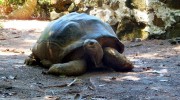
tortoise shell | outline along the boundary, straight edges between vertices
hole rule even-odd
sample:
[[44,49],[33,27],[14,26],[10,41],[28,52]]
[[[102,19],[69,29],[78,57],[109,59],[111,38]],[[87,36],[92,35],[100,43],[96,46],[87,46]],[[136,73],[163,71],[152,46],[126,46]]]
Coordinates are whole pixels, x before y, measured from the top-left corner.
[[117,37],[111,26],[106,23],[103,22],[99,19],[94,16],[91,16],[84,13],[79,14],[79,13],[74,12],[63,16],[58,19],[51,22],[48,25],[42,33],[41,35],[35,44],[32,50],[33,54],[38,58],[41,60],[45,59],[50,61],[54,63],[58,63],[65,62],[75,59],[79,59],[84,56],[85,50],[84,52],[83,46],[83,42],[87,39],[93,39],[97,40],[102,47],[102,48],[107,47],[111,47],[115,49],[119,52],[122,53],[124,50],[124,46]]

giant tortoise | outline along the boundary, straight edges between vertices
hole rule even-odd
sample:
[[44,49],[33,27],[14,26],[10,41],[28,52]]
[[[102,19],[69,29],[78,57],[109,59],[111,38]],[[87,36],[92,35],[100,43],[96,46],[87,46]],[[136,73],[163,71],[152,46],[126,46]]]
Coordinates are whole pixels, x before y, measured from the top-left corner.
[[116,71],[129,71],[133,69],[133,64],[122,54],[124,50],[124,46],[117,37],[115,33],[112,28],[108,24],[103,22],[97,18],[93,16],[88,15],[84,13],[79,14],[75,12],[63,16],[56,20],[49,23],[49,24],[45,29],[35,44],[32,49],[32,54],[25,61],[26,64],[29,65],[39,64],[50,69],[46,72],[49,74],[64,75],[70,76],[71,75],[80,75],[84,73],[89,70],[104,67],[113,69]]

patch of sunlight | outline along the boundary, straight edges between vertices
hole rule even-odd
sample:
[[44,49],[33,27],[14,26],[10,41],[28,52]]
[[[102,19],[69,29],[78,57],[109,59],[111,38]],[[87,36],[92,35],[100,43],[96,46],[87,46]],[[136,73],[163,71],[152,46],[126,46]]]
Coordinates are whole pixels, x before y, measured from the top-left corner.
[[38,40],[35,40],[25,39],[24,42],[30,43],[34,43]]
[[136,13],[136,16],[135,17],[139,20],[144,22],[148,22],[149,21],[149,17],[147,13],[145,12],[144,12],[134,9],[134,13]]
[[17,53],[9,52],[1,52],[0,50],[0,56],[8,56],[17,55],[21,55],[21,53]]
[[145,72],[160,74],[164,74],[168,73],[168,70],[166,69],[162,69],[160,70],[149,70]]
[[136,81],[140,80],[140,78],[133,76],[127,76],[120,78],[123,80],[129,80]]
[[179,52],[180,52],[180,46],[177,46],[173,48],[175,50]]
[[34,29],[38,29],[42,30],[46,27],[49,22],[47,21],[42,21],[32,20],[28,21],[20,20],[12,20],[4,22],[3,23],[3,27],[6,28],[14,28],[20,30]]
[[31,54],[31,50],[29,49],[20,48],[16,49],[17,48],[4,47],[0,47],[0,56],[6,56],[19,55],[30,55]]
[[14,65],[14,68],[20,68],[26,66],[24,63],[23,65],[24,61],[23,61],[22,63],[18,65]]
[[108,82],[109,82],[113,80],[118,81],[130,80],[131,81],[137,81],[141,79],[135,76],[123,76],[125,77],[118,76],[120,77],[115,77],[115,79],[114,79],[111,77],[103,77],[100,79]]
[[0,70],[4,70],[4,68],[0,67]]
[[138,56],[138,57],[150,59],[163,59],[165,58],[158,53],[144,53],[146,54],[142,54]]
[[149,4],[149,0],[145,0],[146,2],[147,7]]

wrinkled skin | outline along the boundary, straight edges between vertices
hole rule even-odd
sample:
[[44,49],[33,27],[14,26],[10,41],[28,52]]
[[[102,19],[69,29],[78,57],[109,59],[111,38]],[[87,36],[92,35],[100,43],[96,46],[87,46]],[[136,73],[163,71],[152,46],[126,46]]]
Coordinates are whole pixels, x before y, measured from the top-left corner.
[[117,71],[129,71],[133,69],[133,65],[125,56],[121,54],[124,50],[124,46],[118,39],[116,35],[112,29],[108,24],[104,23],[95,17],[94,16],[90,16],[86,14],[71,13],[64,16],[50,23],[45,29],[42,33],[40,37],[35,44],[32,49],[32,54],[24,61],[28,65],[34,65],[38,64],[50,69],[46,72],[49,74],[62,75],[66,75],[70,76],[75,75],[80,75],[84,73],[89,70],[104,67],[111,68]]

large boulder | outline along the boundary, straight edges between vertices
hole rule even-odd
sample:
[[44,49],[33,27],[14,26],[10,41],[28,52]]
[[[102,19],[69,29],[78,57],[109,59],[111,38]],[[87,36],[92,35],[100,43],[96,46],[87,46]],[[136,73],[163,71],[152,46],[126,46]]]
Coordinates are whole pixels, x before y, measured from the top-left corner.
[[[136,38],[136,37],[140,38],[145,39],[150,35],[158,35],[162,36],[163,35],[172,34],[172,30],[175,25],[180,22],[180,2],[177,0],[71,0],[71,4],[65,4],[67,5],[62,7],[67,7],[63,10],[70,12],[75,12],[73,11],[80,12],[84,12],[97,17],[103,20],[104,22],[109,23],[120,38],[126,37],[125,39],[129,38],[130,35],[130,39]],[[137,35],[137,34],[141,34],[142,35]]]

